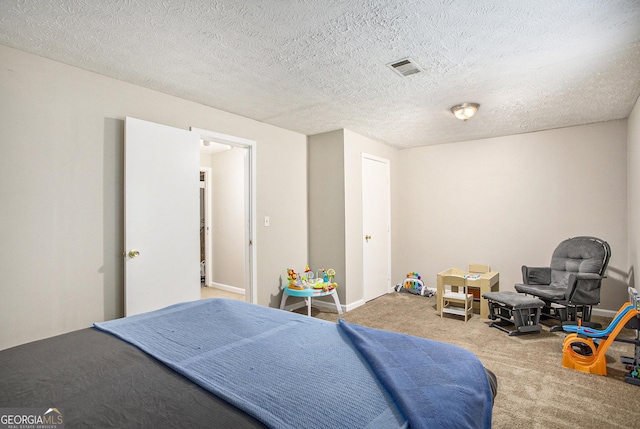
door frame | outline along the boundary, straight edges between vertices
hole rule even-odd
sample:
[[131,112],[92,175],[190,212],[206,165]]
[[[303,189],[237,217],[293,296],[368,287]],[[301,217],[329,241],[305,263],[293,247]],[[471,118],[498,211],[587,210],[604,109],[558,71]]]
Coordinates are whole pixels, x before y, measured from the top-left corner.
[[211,223],[212,203],[210,194],[211,190],[211,175],[212,171],[210,167],[206,167],[200,166],[200,172],[204,174],[204,197],[205,237],[204,241],[205,253],[205,285],[209,286],[212,275],[211,271],[212,269],[212,254],[211,231]]
[[[361,166],[365,166],[364,165],[365,160],[369,160],[382,163],[386,167],[387,185],[384,190],[385,196],[387,203],[387,218],[388,220],[386,236],[387,243],[386,266],[386,285],[387,293],[391,292],[391,206],[391,167],[390,169],[391,160],[362,152],[361,155]],[[362,298],[365,303],[367,299],[366,285],[363,284]],[[366,233],[364,230],[364,220],[362,223],[362,229],[361,240],[363,240]],[[362,213],[363,217],[367,208],[362,200]],[[364,269],[365,265],[364,260],[365,255],[363,242],[363,254],[362,252],[363,261],[362,268]],[[364,167],[362,167],[361,174],[361,183],[364,183],[363,170]],[[364,192],[362,192],[362,196],[364,197]],[[363,279],[365,274],[363,271]]]
[[191,127],[191,131],[198,133],[201,138],[223,144],[245,149],[244,165],[245,177],[245,190],[244,194],[245,216],[245,229],[247,240],[245,244],[245,301],[255,304],[257,304],[257,257],[256,228],[256,169],[257,141],[212,131]]

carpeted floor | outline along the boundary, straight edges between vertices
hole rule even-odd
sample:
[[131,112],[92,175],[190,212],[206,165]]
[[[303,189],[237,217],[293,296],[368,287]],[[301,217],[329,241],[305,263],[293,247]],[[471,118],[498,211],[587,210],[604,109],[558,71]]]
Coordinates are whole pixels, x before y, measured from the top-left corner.
[[[551,333],[544,325],[542,333],[511,337],[499,330],[488,326],[490,321],[475,315],[466,323],[460,317],[448,315],[441,319],[436,312],[436,299],[422,297],[405,293],[390,293],[340,316],[350,322],[455,344],[474,352],[485,366],[494,372],[498,379],[499,387],[493,410],[493,428],[500,429],[526,428],[531,429],[562,428],[640,428],[640,387],[626,383],[623,378],[627,371],[619,361],[620,355],[633,356],[634,345],[618,342],[614,342],[607,353],[607,376],[592,375],[562,367],[562,342],[565,334],[561,332]],[[338,314],[313,307],[312,316],[337,322]],[[624,336],[634,336],[635,331],[625,329]],[[609,321],[601,319],[605,326]]]

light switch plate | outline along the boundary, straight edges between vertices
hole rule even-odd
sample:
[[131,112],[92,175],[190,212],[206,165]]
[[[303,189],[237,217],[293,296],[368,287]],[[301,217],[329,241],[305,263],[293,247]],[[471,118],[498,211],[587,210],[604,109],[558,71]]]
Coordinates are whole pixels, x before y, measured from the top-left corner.
[[270,225],[270,220],[269,216],[265,216],[264,219],[264,225],[265,227],[269,227]]

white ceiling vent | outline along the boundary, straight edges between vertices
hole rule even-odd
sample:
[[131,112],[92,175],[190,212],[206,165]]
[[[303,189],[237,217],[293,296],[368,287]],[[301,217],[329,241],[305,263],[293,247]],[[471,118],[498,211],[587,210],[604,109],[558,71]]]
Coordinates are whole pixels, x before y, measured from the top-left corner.
[[392,69],[392,70],[401,76],[405,77],[414,74],[424,71],[415,61],[408,57],[388,64],[386,65]]

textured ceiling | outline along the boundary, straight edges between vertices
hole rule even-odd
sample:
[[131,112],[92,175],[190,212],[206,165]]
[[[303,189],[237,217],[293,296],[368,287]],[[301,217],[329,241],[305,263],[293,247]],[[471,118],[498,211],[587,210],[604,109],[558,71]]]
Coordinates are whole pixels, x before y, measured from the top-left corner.
[[[520,1],[486,0],[467,1],[451,0],[270,0],[221,1],[201,0],[74,0],[3,0],[0,4],[0,43],[74,66],[309,135],[344,128],[395,147],[404,148],[514,134],[623,118],[627,118],[640,93],[640,0],[536,0]],[[459,102],[480,102],[480,112],[466,123],[455,119],[448,109]],[[402,78],[385,65],[410,56],[425,72]]]

